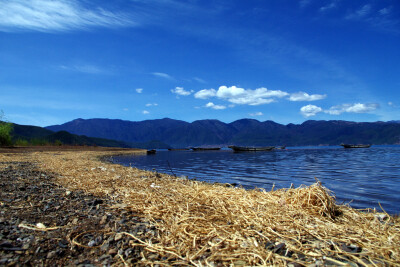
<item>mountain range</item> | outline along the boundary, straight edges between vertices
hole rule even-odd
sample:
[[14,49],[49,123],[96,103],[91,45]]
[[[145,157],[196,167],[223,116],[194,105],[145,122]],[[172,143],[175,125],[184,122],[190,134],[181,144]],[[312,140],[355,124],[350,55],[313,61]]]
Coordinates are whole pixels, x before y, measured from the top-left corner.
[[108,147],[137,148],[150,148],[154,147],[161,148],[169,148],[171,147],[158,141],[151,141],[134,143],[122,141],[118,141],[104,138],[90,137],[83,135],[76,135],[63,130],[55,132],[41,127],[15,124],[13,122],[12,127],[12,141],[17,144],[23,140],[27,142],[23,145],[47,145],[45,144],[74,145],[99,146]]
[[148,142],[152,140],[158,140],[162,145],[167,144],[176,148],[194,146],[217,145],[228,145],[232,144],[252,146],[281,145],[292,146],[315,145],[338,145],[342,143],[369,144],[400,144],[400,125],[399,121],[383,122],[357,122],[333,120],[329,121],[318,121],[310,120],[300,124],[289,124],[285,125],[270,121],[261,122],[253,119],[241,119],[228,124],[217,120],[198,120],[191,123],[179,120],[165,118],[161,119],[140,121],[128,121],[113,119],[78,119],[59,125],[49,126],[45,128],[52,131],[66,131],[72,134],[123,141],[130,144]]

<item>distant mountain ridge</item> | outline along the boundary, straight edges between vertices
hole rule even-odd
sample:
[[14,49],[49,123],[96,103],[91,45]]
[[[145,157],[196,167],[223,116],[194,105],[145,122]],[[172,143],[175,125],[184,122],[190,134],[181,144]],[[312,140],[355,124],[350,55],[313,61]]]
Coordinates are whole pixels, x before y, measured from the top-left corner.
[[14,143],[18,140],[25,140],[29,143],[48,143],[52,144],[59,143],[65,145],[81,145],[96,146],[111,147],[134,148],[169,148],[171,147],[159,141],[150,140],[150,141],[134,143],[122,141],[118,141],[105,138],[90,137],[83,135],[77,135],[63,130],[55,132],[41,127],[15,124],[12,124],[12,136]]
[[310,120],[298,125],[294,124],[283,125],[272,121],[261,122],[253,119],[241,119],[228,124],[217,120],[198,120],[191,123],[179,120],[165,118],[161,119],[140,121],[131,121],[112,119],[78,119],[59,125],[47,126],[47,130],[58,131],[67,131],[73,134],[124,141],[131,143],[146,142],[150,140],[157,140],[174,147],[182,147],[206,145],[226,145],[230,144],[243,145],[282,145],[293,146],[326,144],[327,145],[337,145],[343,143],[400,144],[400,124],[395,122],[357,122],[333,120],[329,121],[318,121]]

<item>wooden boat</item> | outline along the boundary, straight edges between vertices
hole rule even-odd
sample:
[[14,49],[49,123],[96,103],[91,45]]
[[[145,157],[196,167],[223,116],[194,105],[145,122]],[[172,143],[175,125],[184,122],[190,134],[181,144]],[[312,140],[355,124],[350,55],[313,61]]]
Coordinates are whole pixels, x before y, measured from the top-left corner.
[[234,151],[237,152],[249,152],[266,151],[270,151],[274,149],[275,148],[274,146],[260,147],[255,147],[239,146],[235,146],[233,145],[228,147]]
[[220,147],[192,147],[191,149],[194,151],[206,151],[215,150],[219,150],[222,148]]
[[370,144],[365,145],[361,144],[357,145],[353,144],[341,144],[341,146],[343,146],[345,148],[368,148],[372,145]]
[[156,154],[156,149],[150,149],[152,150],[147,150],[147,155]]

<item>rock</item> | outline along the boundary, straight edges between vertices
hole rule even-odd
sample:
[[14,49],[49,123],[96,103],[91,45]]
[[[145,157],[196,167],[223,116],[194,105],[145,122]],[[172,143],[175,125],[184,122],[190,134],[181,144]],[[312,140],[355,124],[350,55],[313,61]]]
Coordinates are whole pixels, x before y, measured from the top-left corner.
[[102,217],[100,221],[101,226],[102,225],[106,223],[107,221],[107,215],[106,215],[102,216]]
[[239,261],[235,261],[234,264],[233,262],[234,266],[246,266],[247,264],[247,262],[241,260],[237,260]]
[[123,234],[121,233],[117,233],[114,238],[115,241],[117,241],[123,238]]
[[153,261],[159,258],[159,255],[157,254],[151,254],[148,256],[146,257],[150,260],[154,260]]
[[111,248],[108,252],[109,255],[116,255],[118,252],[118,250],[114,248]]
[[52,251],[48,253],[46,258],[48,259],[52,259],[57,253],[56,251]]

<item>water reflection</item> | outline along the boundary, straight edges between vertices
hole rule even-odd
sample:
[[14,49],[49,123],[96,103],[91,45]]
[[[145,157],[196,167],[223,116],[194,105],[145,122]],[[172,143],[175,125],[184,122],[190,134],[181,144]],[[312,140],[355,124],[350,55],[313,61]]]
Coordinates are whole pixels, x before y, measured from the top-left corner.
[[276,188],[305,185],[309,185],[315,182],[315,177],[319,179],[324,185],[335,193],[338,201],[346,203],[351,202],[351,206],[358,208],[379,208],[378,202],[382,204],[385,210],[390,213],[400,213],[398,205],[400,201],[400,146],[374,146],[367,149],[345,149],[338,147],[290,148],[281,151],[234,153],[230,150],[212,151],[158,151],[156,155],[150,156],[122,156],[115,159],[116,163],[151,170],[155,169],[159,172],[170,173],[172,172],[179,176],[186,176],[209,182],[236,183],[246,188],[261,187],[270,190],[274,183]]

